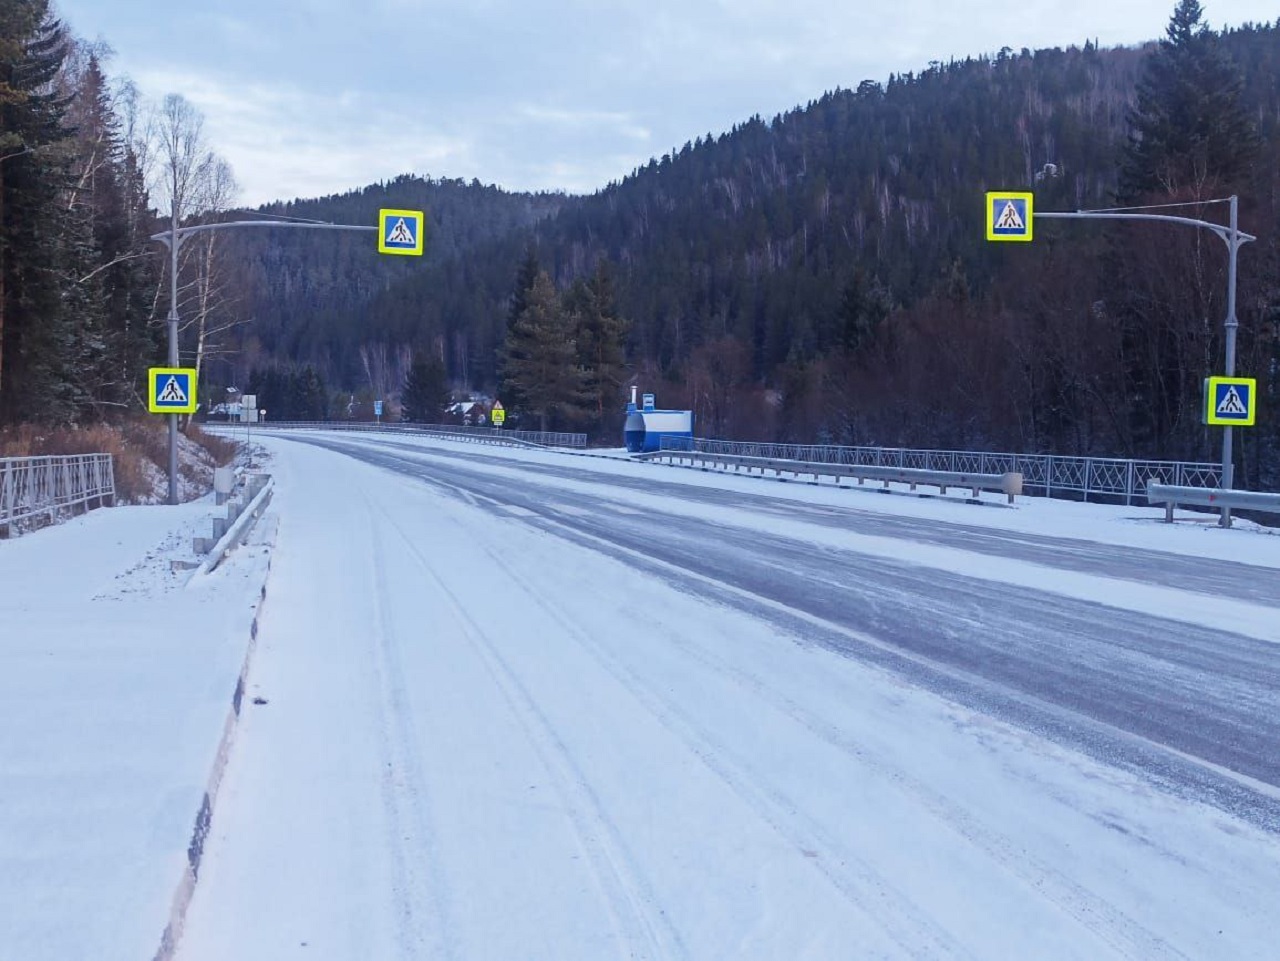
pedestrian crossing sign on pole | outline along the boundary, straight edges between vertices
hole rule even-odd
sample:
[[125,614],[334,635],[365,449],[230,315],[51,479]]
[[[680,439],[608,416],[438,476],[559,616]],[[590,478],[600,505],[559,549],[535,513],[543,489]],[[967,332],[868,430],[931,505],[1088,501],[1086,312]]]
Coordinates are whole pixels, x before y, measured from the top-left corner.
[[1256,378],[1211,377],[1206,379],[1205,396],[1205,423],[1210,425],[1233,426],[1254,426],[1256,421]]
[[491,421],[495,427],[502,427],[505,421],[506,414],[503,405],[496,399],[491,412]]
[[197,371],[193,368],[150,368],[148,374],[148,408],[151,413],[186,414],[194,413],[197,409],[196,388]]
[[1033,238],[1033,211],[1034,195],[1029,192],[994,191],[986,193],[986,240],[991,241],[1007,241],[1030,242]]
[[425,216],[423,211],[386,209],[381,209],[379,215],[379,238],[378,249],[381,254],[420,256],[424,253]]

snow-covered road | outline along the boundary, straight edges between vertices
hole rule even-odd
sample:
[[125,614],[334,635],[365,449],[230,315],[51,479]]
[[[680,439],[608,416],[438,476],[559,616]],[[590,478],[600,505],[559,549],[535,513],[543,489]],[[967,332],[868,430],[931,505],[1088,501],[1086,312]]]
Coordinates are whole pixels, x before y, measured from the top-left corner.
[[675,473],[437,444],[330,437],[274,439],[281,522],[250,692],[258,701],[246,714],[224,786],[180,956],[187,961],[263,958],[601,959],[614,958],[1274,958],[1273,907],[1280,898],[1280,656],[1275,565],[1040,533],[971,519],[990,511],[945,504],[905,513],[684,482]]

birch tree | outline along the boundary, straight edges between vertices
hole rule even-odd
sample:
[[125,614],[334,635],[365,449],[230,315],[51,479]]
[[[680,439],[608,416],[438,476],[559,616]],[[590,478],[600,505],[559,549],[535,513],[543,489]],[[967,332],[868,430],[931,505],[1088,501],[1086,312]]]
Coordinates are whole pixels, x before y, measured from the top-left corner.
[[[230,210],[239,190],[230,166],[209,149],[205,140],[203,115],[181,95],[171,94],[165,98],[154,123],[157,187],[161,201],[168,205],[170,228],[174,231],[191,222]],[[183,337],[190,345],[197,377],[208,355],[223,352],[226,334],[241,322],[231,315],[220,260],[221,247],[216,231],[210,231],[180,248],[177,309]]]

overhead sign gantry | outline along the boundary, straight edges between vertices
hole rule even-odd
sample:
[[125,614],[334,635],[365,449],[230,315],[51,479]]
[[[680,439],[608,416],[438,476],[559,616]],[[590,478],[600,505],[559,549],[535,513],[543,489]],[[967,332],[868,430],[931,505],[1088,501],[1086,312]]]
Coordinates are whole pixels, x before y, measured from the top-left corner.
[[[1232,431],[1234,426],[1252,426],[1255,422],[1256,383],[1252,379],[1235,377],[1237,320],[1236,309],[1237,261],[1240,246],[1257,238],[1238,229],[1238,196],[1206,201],[1199,206],[1226,202],[1230,204],[1229,225],[1169,214],[1155,214],[1144,211],[1177,205],[1155,205],[1151,207],[1035,213],[1033,193],[1013,191],[991,191],[986,194],[987,239],[993,241],[1032,240],[1034,218],[1140,220],[1176,223],[1209,230],[1221,238],[1228,246],[1228,281],[1226,316],[1224,320],[1225,340],[1225,376],[1207,378],[1205,393],[1205,423],[1224,426],[1221,489],[1233,489]],[[1222,507],[1221,526],[1230,527],[1230,508]]]

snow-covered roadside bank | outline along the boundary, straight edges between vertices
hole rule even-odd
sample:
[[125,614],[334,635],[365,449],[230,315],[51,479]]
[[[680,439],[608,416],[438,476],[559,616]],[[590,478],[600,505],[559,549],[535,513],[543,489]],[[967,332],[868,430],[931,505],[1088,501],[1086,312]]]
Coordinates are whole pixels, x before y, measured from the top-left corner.
[[0,814],[0,959],[151,958],[185,900],[179,885],[200,845],[193,844],[193,829],[216,784],[234,725],[238,684],[244,672],[269,570],[274,520],[267,516],[246,544],[209,576],[174,567],[173,561],[190,561],[192,535],[207,533],[215,505],[211,497],[178,506],[124,507],[98,511],[11,542],[0,542]]

